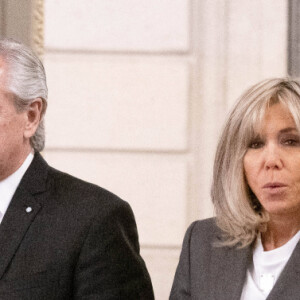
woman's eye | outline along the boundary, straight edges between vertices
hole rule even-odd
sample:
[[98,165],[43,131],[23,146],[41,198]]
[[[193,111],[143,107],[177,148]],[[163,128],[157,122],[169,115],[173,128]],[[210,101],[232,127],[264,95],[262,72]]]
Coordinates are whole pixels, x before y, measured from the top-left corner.
[[259,141],[253,141],[255,142],[251,142],[249,145],[249,148],[253,149],[257,149],[262,147],[263,146],[263,142]]
[[298,146],[299,144],[299,139],[287,139],[283,141],[283,144],[289,146]]

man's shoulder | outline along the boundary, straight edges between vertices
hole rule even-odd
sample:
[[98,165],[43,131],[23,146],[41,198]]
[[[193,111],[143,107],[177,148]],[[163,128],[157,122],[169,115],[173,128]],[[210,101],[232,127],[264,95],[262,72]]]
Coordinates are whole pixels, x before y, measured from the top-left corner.
[[58,191],[68,191],[73,194],[81,196],[82,194],[92,196],[94,195],[97,196],[101,195],[102,197],[119,199],[119,197],[104,188],[97,185],[76,177],[65,172],[54,168],[49,165],[48,175],[50,184],[55,186]]
[[68,202],[65,204],[82,206],[86,209],[89,208],[93,210],[99,208],[110,208],[128,206],[127,202],[126,202],[113,193],[104,188],[92,183],[83,180],[73,176],[69,174],[49,166],[48,175],[48,186],[54,195],[56,199],[61,202]]
[[126,214],[132,214],[129,204],[121,199],[116,195],[106,189],[78,178],[49,166],[43,157],[37,152],[36,152],[32,162],[21,181],[19,188],[25,190],[33,195],[37,195],[37,198],[42,204],[57,210],[62,210],[66,213],[69,212],[73,214],[94,216],[98,215],[103,217],[110,214],[114,211],[120,211]]

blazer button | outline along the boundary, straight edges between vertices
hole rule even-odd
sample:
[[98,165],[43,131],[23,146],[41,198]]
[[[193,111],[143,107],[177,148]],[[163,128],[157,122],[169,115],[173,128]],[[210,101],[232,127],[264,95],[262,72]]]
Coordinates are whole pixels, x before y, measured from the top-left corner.
[[27,213],[29,213],[33,210],[32,209],[31,207],[27,207],[26,210]]

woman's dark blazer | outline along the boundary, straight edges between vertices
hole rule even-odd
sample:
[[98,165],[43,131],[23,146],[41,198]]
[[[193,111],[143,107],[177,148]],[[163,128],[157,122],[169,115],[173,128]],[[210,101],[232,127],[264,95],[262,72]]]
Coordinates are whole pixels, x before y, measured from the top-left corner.
[[[171,300],[197,299],[202,300],[238,300],[240,299],[246,275],[247,268],[252,259],[252,246],[240,249],[236,247],[217,247],[213,244],[222,238],[221,230],[216,226],[215,219],[213,218],[201,221],[197,221],[191,224],[186,233],[180,258],[173,284],[170,297]],[[300,241],[269,295],[267,300],[300,300]]]

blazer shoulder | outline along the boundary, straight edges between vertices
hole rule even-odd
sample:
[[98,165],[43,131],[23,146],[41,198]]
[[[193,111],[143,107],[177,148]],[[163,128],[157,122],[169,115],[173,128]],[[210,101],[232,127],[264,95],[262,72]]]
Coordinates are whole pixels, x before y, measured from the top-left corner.
[[209,276],[210,260],[213,250],[213,242],[218,231],[215,218],[202,220],[193,222],[189,227],[186,232],[181,252],[180,259],[176,272],[171,292],[170,299],[190,299],[194,297],[201,297],[201,299],[208,299],[207,286],[206,278]]
[[207,219],[194,221],[190,226],[188,230],[189,231],[190,229],[192,237],[193,236],[203,236],[212,237],[221,233],[221,231],[217,225],[216,222],[216,218],[209,218]]
[[111,210],[115,208],[121,208],[130,209],[128,203],[120,198],[116,195],[109,191],[101,187],[94,184],[90,183],[66,173],[58,170],[49,166],[48,175],[49,188],[57,200],[64,203],[65,201],[69,205],[82,207],[85,211],[87,210],[96,211],[100,209],[103,211],[107,209]]
[[187,230],[185,237],[185,243],[189,244],[191,249],[195,248],[196,249],[202,248],[203,249],[207,249],[208,250],[213,248],[215,243],[221,238],[222,234],[222,233],[221,229],[217,226],[215,218],[208,218],[210,219],[199,220],[192,223]]

